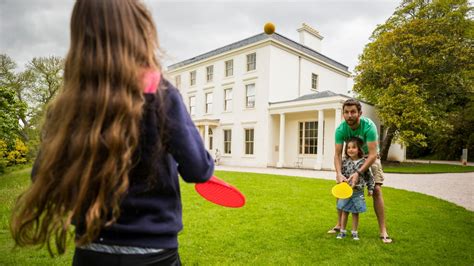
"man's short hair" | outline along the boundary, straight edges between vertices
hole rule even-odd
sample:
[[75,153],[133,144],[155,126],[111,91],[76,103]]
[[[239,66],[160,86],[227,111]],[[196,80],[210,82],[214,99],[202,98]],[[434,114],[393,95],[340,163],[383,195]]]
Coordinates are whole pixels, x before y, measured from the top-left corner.
[[359,113],[360,111],[361,113],[361,103],[357,100],[353,98],[351,98],[347,100],[343,103],[343,105],[342,109],[343,111],[346,106],[356,106]]

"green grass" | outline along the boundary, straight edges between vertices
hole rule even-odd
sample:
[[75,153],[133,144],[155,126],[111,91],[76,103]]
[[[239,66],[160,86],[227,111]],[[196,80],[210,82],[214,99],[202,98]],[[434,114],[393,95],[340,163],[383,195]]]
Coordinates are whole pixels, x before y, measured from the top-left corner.
[[26,168],[16,171],[13,169],[7,169],[7,174],[0,175],[0,255],[0,265],[70,265],[73,252],[73,248],[70,248],[65,256],[54,258],[50,258],[49,254],[46,250],[26,249],[12,251],[13,245],[13,241],[10,235],[9,229],[10,209],[18,195],[27,187],[30,182],[30,176],[31,168]]
[[[446,160],[446,159],[436,154],[430,154],[428,155],[416,158],[412,158],[414,159],[425,160],[438,160],[443,161],[441,160]],[[474,156],[470,156],[469,154],[468,158],[468,162],[474,162]]]
[[[384,194],[389,232],[395,240],[393,244],[385,245],[378,239],[378,227],[372,207],[372,200],[368,199],[369,211],[361,215],[359,232],[362,239],[357,243],[351,239],[336,240],[334,235],[329,235],[325,232],[335,224],[335,201],[329,191],[335,182],[326,180],[231,172],[216,172],[218,176],[236,186],[246,195],[247,205],[239,209],[226,208],[214,205],[204,200],[195,192],[193,184],[182,184],[184,229],[179,235],[181,259],[184,265],[312,265],[369,264],[380,265],[393,264],[422,265],[430,264],[469,265],[474,264],[472,233],[474,229],[474,213],[455,205],[433,197],[396,189],[384,188]],[[9,209],[15,197],[28,183],[29,169],[8,174],[0,177],[0,265],[70,265],[73,247],[71,243],[68,254],[51,260],[45,250],[23,249],[10,252],[13,245],[8,230]]]
[[455,173],[474,172],[474,166],[451,165],[447,164],[437,164],[415,163],[384,163],[383,168],[384,172],[391,173],[403,173],[418,174],[441,173]]

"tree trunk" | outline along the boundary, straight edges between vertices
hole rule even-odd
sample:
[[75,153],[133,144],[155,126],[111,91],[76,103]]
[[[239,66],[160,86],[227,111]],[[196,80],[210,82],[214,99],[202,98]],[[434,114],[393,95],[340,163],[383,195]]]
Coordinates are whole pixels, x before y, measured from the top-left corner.
[[23,115],[22,117],[20,117],[21,122],[23,123],[23,127],[20,128],[19,132],[18,132],[24,142],[28,142],[29,141],[29,137],[27,131],[27,130],[29,127],[29,123]]
[[22,129],[21,128],[18,132],[19,136],[20,136],[22,141],[24,142],[28,142],[29,141],[29,137],[27,133]]
[[388,156],[388,151],[389,153],[390,146],[395,135],[396,129],[395,127],[388,127],[386,131],[387,132],[384,136],[380,153],[381,159],[382,161],[386,161]]

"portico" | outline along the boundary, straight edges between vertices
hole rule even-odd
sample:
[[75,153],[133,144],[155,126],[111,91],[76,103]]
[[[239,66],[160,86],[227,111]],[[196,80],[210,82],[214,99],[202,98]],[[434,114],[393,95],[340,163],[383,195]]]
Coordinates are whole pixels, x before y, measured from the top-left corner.
[[291,101],[271,103],[269,109],[269,113],[273,122],[273,146],[273,164],[278,168],[288,167],[293,169],[298,161],[298,167],[315,169],[319,170],[324,169],[333,169],[334,143],[334,136],[335,128],[340,124],[342,117],[342,103],[349,97],[339,95],[325,90],[324,92],[306,95]]
[[198,129],[205,145],[205,147],[208,151],[212,151],[213,150],[215,145],[214,142],[214,133],[215,129],[219,126],[219,119],[200,119],[198,120],[193,120],[193,121]]

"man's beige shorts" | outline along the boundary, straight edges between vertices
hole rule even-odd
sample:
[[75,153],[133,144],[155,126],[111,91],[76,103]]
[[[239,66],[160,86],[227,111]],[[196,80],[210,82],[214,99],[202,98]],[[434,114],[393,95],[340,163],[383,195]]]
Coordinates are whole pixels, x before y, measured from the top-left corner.
[[381,161],[380,159],[376,159],[376,160],[371,166],[371,171],[374,177],[375,184],[379,184],[382,185],[384,180],[384,173],[382,168]]

